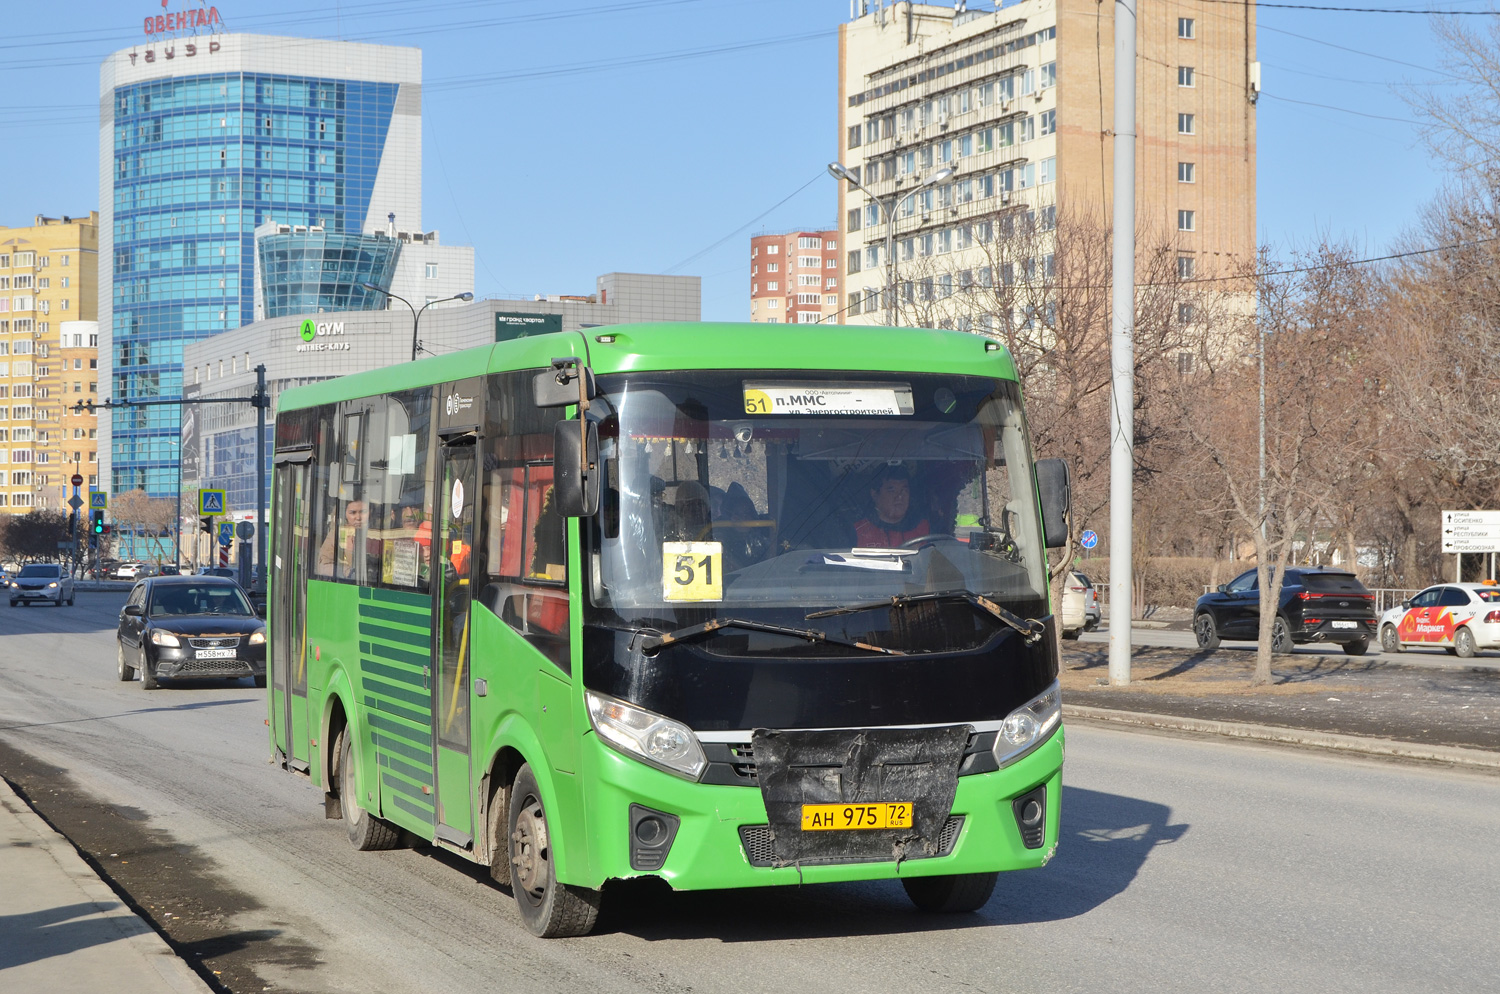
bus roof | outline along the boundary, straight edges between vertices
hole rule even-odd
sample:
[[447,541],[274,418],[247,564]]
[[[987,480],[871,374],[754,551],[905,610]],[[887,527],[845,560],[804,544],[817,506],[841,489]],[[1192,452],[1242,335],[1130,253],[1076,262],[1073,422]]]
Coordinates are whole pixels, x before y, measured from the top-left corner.
[[806,370],[955,373],[1017,379],[1013,360],[1002,344],[971,333],[938,330],[857,326],[688,322],[660,322],[605,326],[527,337],[358,373],[284,391],[277,407],[287,410],[405,390],[491,372],[547,367],[553,357],[586,353],[595,374],[686,369]]

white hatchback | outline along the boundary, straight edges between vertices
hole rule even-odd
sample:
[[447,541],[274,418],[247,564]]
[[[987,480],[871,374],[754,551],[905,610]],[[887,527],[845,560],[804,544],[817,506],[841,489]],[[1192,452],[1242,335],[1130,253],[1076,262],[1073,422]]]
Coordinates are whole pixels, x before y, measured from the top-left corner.
[[1408,647],[1427,646],[1442,647],[1453,654],[1469,659],[1480,650],[1500,648],[1500,584],[1490,581],[1479,583],[1454,583],[1435,585],[1425,589],[1404,603],[1385,612],[1380,621],[1381,648],[1388,652],[1399,652]]

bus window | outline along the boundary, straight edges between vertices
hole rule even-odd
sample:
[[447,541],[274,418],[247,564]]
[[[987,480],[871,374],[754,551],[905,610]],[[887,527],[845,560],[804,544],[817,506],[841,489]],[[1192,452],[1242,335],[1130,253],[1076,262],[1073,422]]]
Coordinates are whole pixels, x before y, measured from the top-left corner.
[[479,600],[560,668],[569,668],[566,520],[553,507],[553,426],[559,418],[557,412],[537,409],[531,404],[531,372],[497,376],[491,381],[483,484],[484,498],[481,574],[485,581]]

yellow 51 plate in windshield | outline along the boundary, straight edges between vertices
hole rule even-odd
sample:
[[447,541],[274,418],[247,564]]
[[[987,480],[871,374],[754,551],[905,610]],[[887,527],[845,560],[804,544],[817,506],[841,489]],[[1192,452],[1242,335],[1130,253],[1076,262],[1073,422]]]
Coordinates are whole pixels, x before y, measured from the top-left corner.
[[744,410],[748,414],[853,416],[868,415],[891,416],[911,415],[914,410],[911,388],[907,384],[873,383],[778,383],[746,381],[743,385]]
[[803,804],[801,811],[801,827],[804,831],[827,830],[850,830],[896,828],[910,828],[912,824],[912,804],[908,802],[883,802],[872,804]]
[[662,546],[663,582],[663,598],[668,601],[722,601],[722,542],[664,542]]

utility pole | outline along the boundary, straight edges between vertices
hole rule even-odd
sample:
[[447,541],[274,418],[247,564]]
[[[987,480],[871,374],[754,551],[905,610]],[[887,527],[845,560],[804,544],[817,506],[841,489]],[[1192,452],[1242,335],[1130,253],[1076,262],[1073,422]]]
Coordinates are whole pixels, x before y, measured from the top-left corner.
[[1130,682],[1133,591],[1133,346],[1135,219],[1135,129],[1137,0],[1115,0],[1113,179],[1111,397],[1110,574],[1110,601],[1108,667],[1110,685],[1126,685]]

